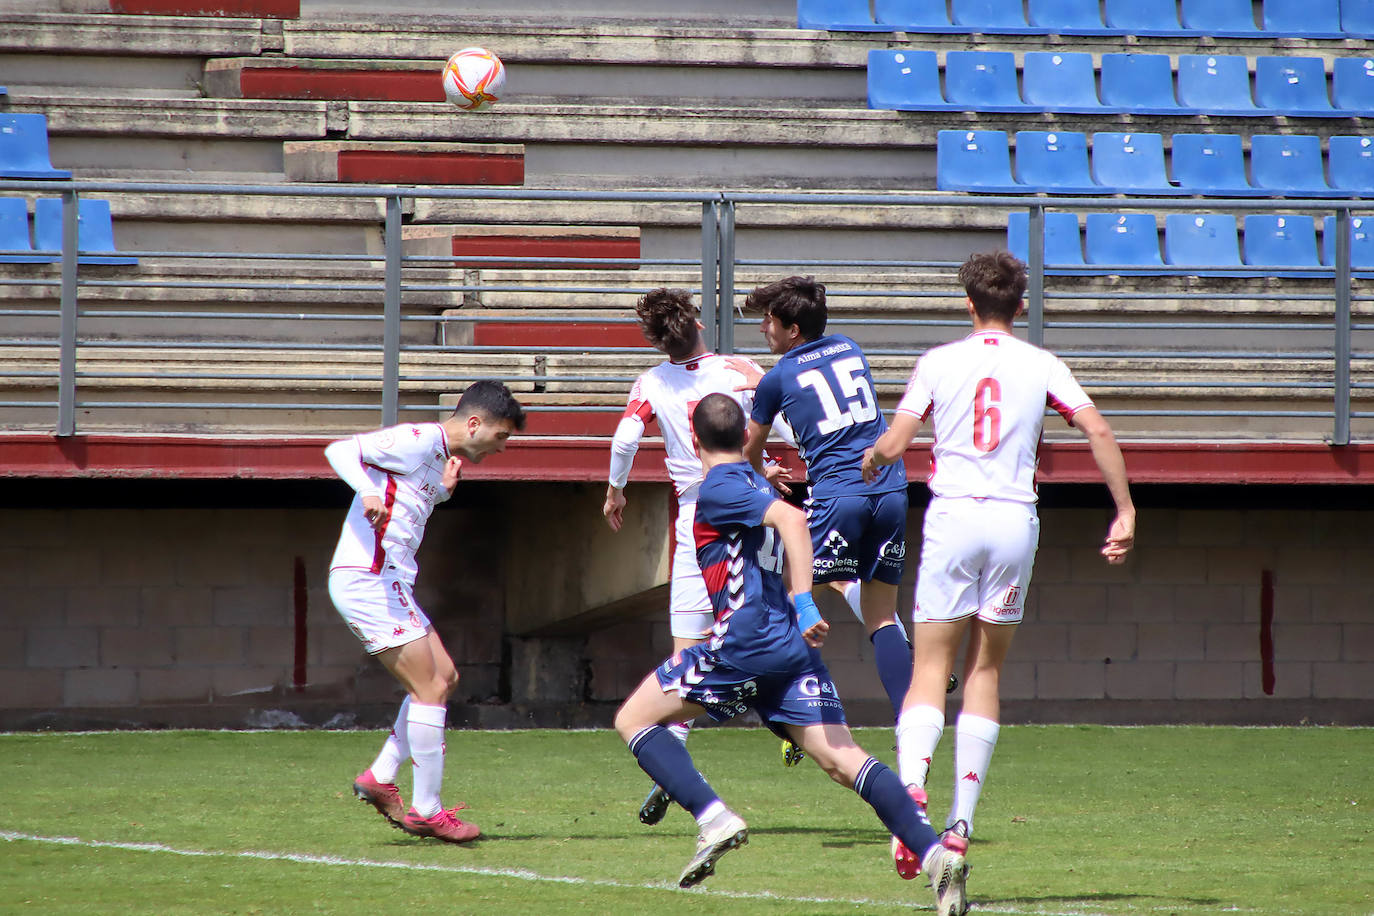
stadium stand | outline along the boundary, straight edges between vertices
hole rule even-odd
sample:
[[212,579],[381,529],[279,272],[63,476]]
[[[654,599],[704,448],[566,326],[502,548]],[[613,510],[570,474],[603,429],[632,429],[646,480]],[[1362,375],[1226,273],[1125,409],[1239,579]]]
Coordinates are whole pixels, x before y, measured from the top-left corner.
[[1328,139],[1329,182],[1334,191],[1367,193],[1370,188],[1374,188],[1374,137],[1333,136]]
[[1176,0],[1103,0],[1103,19],[1106,26],[1121,33],[1144,37],[1161,36],[1174,36],[1186,34],[1179,22]]
[[[1275,268],[1312,267],[1319,266],[1314,219],[1307,215],[1250,214],[1244,218],[1244,255],[1246,264]],[[1319,276],[1319,273],[1297,271],[1295,276]]]
[[21,263],[52,263],[58,258],[31,254],[33,248],[30,238],[30,224],[27,204],[22,198],[8,197],[0,197],[0,263],[14,264]]
[[898,51],[873,49],[867,53],[867,98],[869,109],[880,109],[927,111],[952,110],[964,110],[964,105],[945,101],[941,90],[939,68],[935,52],[923,50],[906,50]]
[[971,32],[1007,34],[1027,34],[1044,33],[1044,29],[1028,25],[1020,0],[951,0],[950,17],[953,23]]
[[1169,266],[1215,268],[1241,265],[1236,218],[1229,214],[1205,214],[1171,213],[1165,217],[1164,260]]
[[1230,37],[1251,37],[1259,31],[1255,21],[1251,0],[1180,0],[1180,20],[1184,29],[1202,34]]
[[1108,53],[1101,56],[1101,99],[1104,105],[1119,111],[1126,111],[1142,115],[1179,115],[1196,114],[1197,110],[1179,104],[1175,91],[1173,72],[1168,55],[1158,54]]
[[[1357,276],[1368,278],[1374,275],[1368,271],[1374,267],[1374,227],[1367,225],[1369,219],[1361,217],[1353,217],[1350,224],[1350,258],[1352,267],[1365,269],[1358,272]],[[1323,264],[1330,266],[1336,264],[1336,217],[1328,216],[1323,218]]]
[[1092,136],[1092,177],[1105,193],[1123,193],[1159,196],[1182,194],[1186,192],[1170,183],[1167,175],[1162,135],[1155,133],[1098,132]]
[[1346,37],[1341,20],[1342,7],[1351,8],[1362,5],[1352,0],[1264,0],[1262,8],[1262,23],[1265,33],[1278,36],[1318,39],[1342,39]]
[[1158,231],[1155,218],[1152,214],[1128,213],[1121,214],[1105,213],[1088,213],[1084,222],[1085,262],[1091,265],[1125,265],[1128,269],[1113,272],[1135,275],[1146,273],[1162,273],[1165,271],[1144,271],[1139,268],[1162,267]]
[[889,31],[891,27],[886,24],[875,23],[867,0],[797,0],[797,28],[806,29],[843,31]]
[[1023,112],[1037,109],[1022,100],[1018,86],[1018,76],[1014,56],[1011,52],[989,51],[951,51],[946,54],[945,75],[945,97],[950,103],[961,104],[966,111],[989,112]]
[[1254,87],[1256,107],[1280,112],[1293,117],[1334,117],[1348,112],[1339,112],[1332,107],[1328,94],[1327,81],[1323,59],[1314,57],[1283,57],[1260,56],[1256,60]]
[[874,17],[877,23],[894,30],[930,33],[966,33],[964,26],[956,26],[951,23],[945,0],[874,0]]
[[[1049,211],[1044,214],[1044,259],[1046,264],[1058,267],[1081,267],[1085,265],[1082,240],[1078,219],[1075,214],[1059,211]],[[1006,246],[1010,252],[1023,260],[1029,258],[1029,216],[1023,212],[1012,212],[1009,217]]]
[[1257,116],[1277,113],[1256,105],[1252,94],[1251,81],[1246,59],[1238,55],[1191,54],[1179,56],[1177,72],[1178,97],[1181,104],[1210,115],[1245,116]]
[[1320,138],[1312,135],[1256,135],[1251,138],[1251,165],[1252,183],[1259,192],[1294,197],[1324,197],[1338,195],[1327,183],[1324,173]]
[[1019,193],[1031,190],[1012,176],[1007,136],[1004,131],[977,131],[941,130],[938,136],[937,187],[945,191],[971,191],[1005,193]]
[[1104,25],[1098,0],[1028,0],[1027,19],[1031,27],[1041,28],[1050,33],[1069,36],[1092,36],[1112,34],[1115,30]]
[[1075,132],[1018,131],[1016,135],[1015,179],[1029,190],[1042,190],[1057,193],[1071,193],[1092,194],[1102,190],[1093,180],[1090,170],[1085,135]]
[[1191,193],[1209,196],[1253,196],[1257,193],[1246,177],[1245,162],[1241,137],[1235,134],[1175,134],[1172,139],[1171,159],[1173,180],[1183,189]]
[[1027,105],[1059,113],[1074,113],[1097,114],[1107,111],[1098,97],[1092,55],[1086,52],[1026,52],[1024,56],[1022,94]]
[[47,120],[43,114],[2,112],[0,116],[0,177],[11,178],[45,178],[58,179],[71,177],[71,171],[53,168],[50,159]]
[[1337,58],[1332,61],[1332,72],[1331,89],[1333,105],[1337,109],[1348,112],[1359,112],[1366,116],[1374,111],[1374,58]]
[[[109,200],[83,198],[78,201],[78,249],[80,253],[78,263],[92,265],[137,265],[137,258],[111,254],[116,250]],[[63,205],[60,198],[38,198],[34,208],[34,231],[36,251],[62,251]]]

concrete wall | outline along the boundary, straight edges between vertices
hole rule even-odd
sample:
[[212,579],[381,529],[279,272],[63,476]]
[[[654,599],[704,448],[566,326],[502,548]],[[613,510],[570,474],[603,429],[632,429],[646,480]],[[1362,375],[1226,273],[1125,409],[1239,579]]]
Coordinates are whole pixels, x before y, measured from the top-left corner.
[[[400,697],[381,667],[363,654],[328,602],[324,576],[343,511],[343,493],[334,508],[7,509],[0,516],[0,727],[383,722]],[[1005,671],[1006,718],[1021,721],[1370,721],[1374,695],[1374,567],[1367,560],[1374,538],[1368,510],[1145,508],[1140,517],[1141,547],[1125,568],[1107,568],[1094,552],[1107,521],[1104,511],[1048,507],[1043,511],[1042,542],[1027,615]],[[484,488],[482,498],[436,511],[425,546],[418,592],[464,674],[450,720],[467,725],[606,722],[611,708],[667,651],[670,641],[658,599],[586,632],[515,638],[507,621],[512,569],[524,570],[523,602],[543,576],[551,589],[567,587],[545,576],[550,541],[525,536],[539,506],[549,506],[548,485]],[[854,619],[830,605],[833,634],[825,655],[856,722],[882,722],[886,705],[871,665],[871,649]],[[1273,693],[1264,695],[1260,644],[1263,571],[1273,573]],[[299,692],[293,685],[298,558],[305,575],[307,685]],[[596,501],[570,486],[561,510]],[[907,573],[901,600],[908,608],[914,569]],[[521,560],[520,545],[537,542],[540,550]],[[654,487],[644,487],[640,502],[655,506]],[[919,533],[922,509],[912,510],[910,531]],[[558,514],[543,515],[551,529],[563,524]]]

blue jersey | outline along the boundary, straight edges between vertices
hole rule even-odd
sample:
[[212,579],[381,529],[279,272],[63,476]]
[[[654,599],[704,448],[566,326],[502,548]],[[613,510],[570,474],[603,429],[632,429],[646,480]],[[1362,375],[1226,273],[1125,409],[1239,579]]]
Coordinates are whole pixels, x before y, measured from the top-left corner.
[[764,674],[794,670],[808,661],[810,652],[798,628],[795,612],[783,585],[783,547],[774,529],[763,525],[763,517],[776,497],[770,484],[747,463],[716,465],[706,475],[700,487],[693,530],[699,562],[716,618],[706,647],[737,669]]
[[862,455],[888,427],[876,400],[869,364],[858,345],[844,335],[828,335],[796,347],[783,355],[757,386],[750,417],[765,428],[781,413],[795,433],[799,454],[808,466],[812,497],[823,498],[847,495],[870,495],[906,488],[906,474],[902,460],[881,469],[872,485],[863,483],[861,472]]

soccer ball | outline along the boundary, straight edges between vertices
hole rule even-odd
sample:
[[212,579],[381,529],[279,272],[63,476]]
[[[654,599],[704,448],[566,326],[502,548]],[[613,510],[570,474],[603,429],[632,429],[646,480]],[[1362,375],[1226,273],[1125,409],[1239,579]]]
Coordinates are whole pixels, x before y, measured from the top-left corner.
[[442,78],[444,91],[449,101],[468,111],[484,109],[497,100],[505,82],[505,69],[500,59],[489,50],[478,47],[471,47],[460,50],[450,57],[444,66]]

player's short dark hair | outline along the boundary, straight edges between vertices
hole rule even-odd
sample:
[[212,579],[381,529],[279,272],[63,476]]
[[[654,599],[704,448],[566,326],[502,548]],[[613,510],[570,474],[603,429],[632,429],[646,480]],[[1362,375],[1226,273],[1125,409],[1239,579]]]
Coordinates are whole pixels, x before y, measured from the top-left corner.
[[526,415],[521,405],[507,386],[499,381],[491,380],[480,380],[471,384],[460,397],[454,410],[454,416],[473,413],[480,414],[490,420],[509,420],[517,431],[524,430]]
[[743,448],[745,441],[745,420],[743,410],[737,401],[725,394],[717,392],[709,394],[698,403],[692,414],[692,427],[702,448],[711,451],[731,451]]
[[692,302],[691,293],[682,289],[657,288],[647,293],[638,300],[635,307],[643,335],[648,342],[673,358],[681,358],[691,353],[696,347],[700,338],[700,330],[697,326],[698,307]]
[[1027,271],[1024,263],[1005,250],[972,254],[960,267],[958,277],[974,307],[976,314],[984,320],[993,319],[1009,322],[1015,317],[1022,303],[1027,285]]
[[745,300],[745,308],[771,315],[785,326],[797,326],[802,337],[807,341],[815,340],[824,334],[828,318],[826,302],[826,287],[812,277],[791,276],[756,288]]

